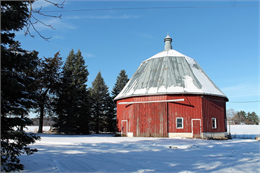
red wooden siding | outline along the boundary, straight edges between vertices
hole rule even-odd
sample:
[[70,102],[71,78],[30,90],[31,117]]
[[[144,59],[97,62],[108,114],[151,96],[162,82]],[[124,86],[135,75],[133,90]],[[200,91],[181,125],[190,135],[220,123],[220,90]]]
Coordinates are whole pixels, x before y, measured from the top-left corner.
[[143,103],[139,104],[135,104],[134,106],[135,112],[135,116],[133,124],[133,134],[134,136],[153,137],[167,137],[167,116],[165,103]]
[[[134,104],[134,117],[135,117],[133,121],[133,135],[135,136],[142,137],[140,136],[147,137],[167,137],[167,118],[166,103],[140,103],[138,104]],[[135,102],[142,101],[148,101],[165,100],[167,96],[150,96],[146,97],[135,97],[134,100]]]
[[[203,118],[203,132],[225,132],[227,131],[226,126],[226,104],[226,100],[225,98],[210,96],[203,96],[202,102]],[[217,128],[215,129],[212,128],[212,123],[211,119],[213,118],[216,118],[217,124]]]
[[[191,133],[192,131],[191,126],[192,128],[192,119],[201,119],[202,112],[201,109],[201,97],[199,96],[189,95],[185,95],[183,96],[168,96],[168,99],[177,99],[184,98],[184,102],[174,102],[168,103],[168,132],[171,133]],[[176,118],[178,117],[183,117],[183,129],[177,129],[176,126]]]
[[125,99],[122,100],[118,101],[117,100],[117,126],[118,132],[121,132],[121,127],[122,129],[121,124],[122,120],[127,120],[128,126],[128,127],[127,131],[130,132],[131,128],[131,124],[130,120],[133,119],[133,106],[132,104],[128,105],[124,104],[120,105],[118,103],[121,102],[129,102],[133,101],[133,98],[129,98]]
[[193,119],[192,122],[192,133],[194,138],[197,138],[201,136],[201,120],[197,119]]
[[[226,132],[226,127],[225,123],[226,115],[226,99],[221,97],[210,96],[192,95],[166,95],[164,96],[143,96],[131,98],[124,99],[117,101],[117,117],[118,123],[117,122],[118,131],[121,132],[122,124],[122,120],[128,120],[123,124],[128,128],[126,132],[132,132],[133,136],[154,137],[167,137],[169,133],[191,133],[195,129],[197,134],[199,129],[201,133],[206,132]],[[118,103],[123,102],[157,101],[160,100],[171,100],[173,99],[184,99],[184,102],[169,102],[141,103],[127,104],[119,105]],[[177,129],[176,127],[176,117],[183,117],[183,129]],[[216,118],[217,122],[217,128],[212,130],[212,125],[211,118]],[[192,120],[196,120],[201,120],[198,126],[198,121],[194,122],[196,127],[192,128]]]
[[121,123],[121,130],[122,136],[127,136],[128,128],[128,121],[126,120],[122,120]]

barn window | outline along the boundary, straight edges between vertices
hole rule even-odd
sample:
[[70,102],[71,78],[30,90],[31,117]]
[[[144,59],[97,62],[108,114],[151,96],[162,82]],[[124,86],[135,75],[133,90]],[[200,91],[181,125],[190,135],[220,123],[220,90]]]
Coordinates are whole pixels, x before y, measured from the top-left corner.
[[177,118],[176,119],[176,123],[177,121],[176,126],[178,128],[183,128],[183,118],[181,117]]
[[212,118],[212,128],[215,129],[217,128],[217,125],[216,118]]

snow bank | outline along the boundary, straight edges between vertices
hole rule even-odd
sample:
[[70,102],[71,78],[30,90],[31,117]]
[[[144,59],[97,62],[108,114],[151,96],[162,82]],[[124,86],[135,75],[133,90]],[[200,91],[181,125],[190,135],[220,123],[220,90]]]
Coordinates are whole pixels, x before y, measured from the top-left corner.
[[232,138],[249,139],[255,139],[256,136],[260,136],[260,125],[230,125],[230,129],[229,126],[228,124],[227,129],[229,134],[229,128],[230,130],[230,131]]
[[[29,132],[37,132],[39,127],[40,126],[26,126],[24,129],[24,131]],[[45,132],[50,130],[50,126],[43,126],[43,131],[45,131]]]

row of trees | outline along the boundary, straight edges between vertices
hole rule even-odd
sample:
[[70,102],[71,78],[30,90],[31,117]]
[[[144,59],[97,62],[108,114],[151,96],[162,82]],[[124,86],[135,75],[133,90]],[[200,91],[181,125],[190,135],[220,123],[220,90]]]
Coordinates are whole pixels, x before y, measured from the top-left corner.
[[89,74],[83,58],[80,51],[75,54],[72,49],[63,67],[59,51],[52,57],[39,59],[37,51],[30,51],[22,49],[19,42],[14,40],[15,35],[15,31],[22,30],[23,27],[27,27],[28,34],[28,27],[34,24],[31,20],[33,11],[42,14],[38,11],[34,11],[29,7],[33,1],[1,1],[1,171],[9,172],[22,170],[24,167],[20,162],[19,156],[24,153],[28,155],[32,154],[38,150],[27,146],[34,143],[41,138],[33,133],[26,133],[22,128],[33,123],[27,116],[32,111],[39,113],[39,132],[42,133],[43,117],[47,115],[54,115],[56,125],[62,131],[66,133],[75,133],[88,134],[91,130],[96,132],[103,131],[115,131],[115,105],[113,99],[119,92],[128,80],[126,73],[122,70],[113,89],[111,97],[100,72],[92,83],[92,87],[88,88],[86,84]]
[[123,88],[128,81],[129,80],[126,74],[125,70],[121,70],[114,87],[111,96],[102,76],[100,71],[97,75],[95,79],[92,83],[92,87],[88,88],[86,84],[89,73],[85,64],[85,62],[79,49],[76,54],[72,49],[62,69],[60,78],[55,81],[60,81],[59,85],[55,85],[52,91],[57,91],[54,93],[49,93],[53,98],[51,102],[49,102],[51,106],[46,107],[53,117],[55,123],[53,127],[57,127],[59,131],[68,134],[89,134],[91,131],[96,133],[103,132],[116,132],[116,106],[113,100]]
[[[129,80],[125,70],[121,70],[112,91],[111,96],[102,76],[100,71],[97,75],[95,79],[92,83],[92,87],[88,88],[86,83],[88,79],[89,72],[79,49],[75,54],[73,48],[69,54],[63,67],[59,51],[52,57],[40,59],[36,56],[35,59],[35,66],[24,73],[31,79],[27,89],[23,93],[28,93],[32,98],[29,100],[23,96],[19,99],[26,102],[29,107],[29,101],[31,102],[30,107],[26,108],[26,112],[24,112],[25,108],[21,108],[21,112],[17,112],[17,115],[21,114],[21,118],[25,118],[28,114],[29,110],[39,115],[39,124],[38,133],[42,133],[43,119],[47,116],[52,118],[55,123],[53,126],[58,128],[59,132],[63,132],[67,134],[88,134],[92,132],[98,133],[103,132],[116,132],[116,105],[113,100],[123,88],[128,81]],[[13,111],[9,111],[9,115],[16,115]],[[23,130],[24,125],[20,125],[20,130]],[[7,90],[10,90],[9,86],[5,85]],[[18,83],[24,86],[28,85]]]
[[255,124],[258,125],[260,121],[259,117],[258,116],[255,112],[250,112],[246,113],[245,111],[236,111],[233,109],[228,109],[227,112],[227,119],[230,124],[246,124],[251,125]]

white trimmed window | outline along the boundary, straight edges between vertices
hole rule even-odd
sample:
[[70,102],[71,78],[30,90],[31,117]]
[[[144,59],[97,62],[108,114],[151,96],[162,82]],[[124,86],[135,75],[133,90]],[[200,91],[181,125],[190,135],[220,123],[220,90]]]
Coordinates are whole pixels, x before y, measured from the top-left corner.
[[217,123],[216,118],[212,118],[212,128],[215,129],[217,128]]
[[177,117],[176,120],[176,128],[179,129],[183,129],[183,118],[181,117]]

